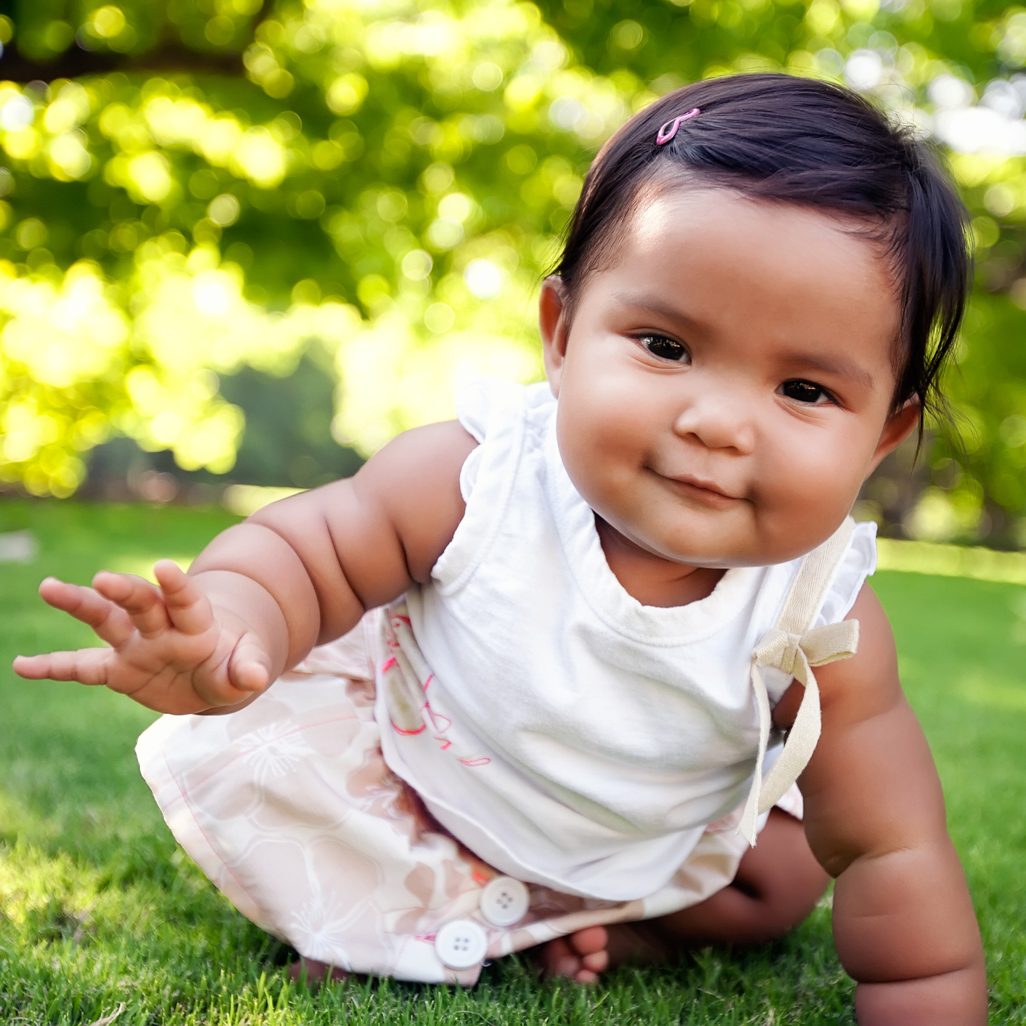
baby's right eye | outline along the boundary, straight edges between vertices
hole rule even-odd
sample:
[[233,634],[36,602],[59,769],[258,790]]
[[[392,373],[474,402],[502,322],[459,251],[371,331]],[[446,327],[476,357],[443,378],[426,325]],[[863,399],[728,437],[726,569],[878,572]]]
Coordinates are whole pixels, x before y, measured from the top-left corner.
[[638,335],[638,340],[649,352],[658,357],[676,362],[691,363],[690,354],[684,345],[674,340],[664,336],[655,334]]

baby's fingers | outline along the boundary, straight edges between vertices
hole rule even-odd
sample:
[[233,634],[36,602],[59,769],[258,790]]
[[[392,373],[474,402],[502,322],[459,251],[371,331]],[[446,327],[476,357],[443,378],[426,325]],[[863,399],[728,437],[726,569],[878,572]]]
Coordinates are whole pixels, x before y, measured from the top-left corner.
[[93,578],[93,586],[95,590],[125,611],[133,625],[144,638],[152,638],[169,629],[170,621],[163,597],[160,591],[142,578],[132,575],[102,571]]
[[247,634],[242,637],[232,654],[229,664],[229,680],[238,689],[249,692],[259,692],[265,690],[271,680],[271,661],[263,646],[253,635]]
[[193,687],[200,699],[212,707],[234,706],[251,699],[267,688],[271,679],[271,661],[259,639],[254,634],[246,633],[236,643],[226,663],[222,662],[215,673],[197,674],[193,679]]
[[123,643],[133,631],[132,624],[125,612],[91,588],[69,584],[48,576],[39,586],[39,594],[50,606],[65,612],[89,626],[102,640],[115,647]]
[[154,566],[154,573],[161,587],[168,615],[175,628],[186,634],[192,635],[201,634],[210,629],[213,623],[213,614],[210,602],[192,578],[188,577],[172,560],[166,559],[157,562]]
[[19,656],[14,660],[13,667],[16,673],[24,678],[33,680],[48,679],[58,681],[73,681],[88,685],[101,685],[107,683],[109,660],[113,650],[105,647],[84,649],[75,651],[61,651],[28,657]]

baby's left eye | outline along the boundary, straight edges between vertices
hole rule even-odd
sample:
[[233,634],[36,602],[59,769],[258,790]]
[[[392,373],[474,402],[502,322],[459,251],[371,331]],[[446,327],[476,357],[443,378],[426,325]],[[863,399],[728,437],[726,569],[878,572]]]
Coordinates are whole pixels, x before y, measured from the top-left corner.
[[811,381],[798,379],[784,382],[780,388],[781,393],[791,399],[807,404],[821,404],[825,402],[832,402],[833,398],[825,389]]

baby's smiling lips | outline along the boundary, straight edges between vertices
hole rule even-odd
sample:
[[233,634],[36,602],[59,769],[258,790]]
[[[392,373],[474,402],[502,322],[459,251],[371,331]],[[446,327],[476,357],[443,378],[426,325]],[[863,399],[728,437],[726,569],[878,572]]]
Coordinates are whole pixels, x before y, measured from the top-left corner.
[[673,484],[676,490],[687,496],[698,500],[713,507],[721,508],[739,501],[739,497],[731,495],[712,482],[698,478],[693,475],[682,475],[676,476],[664,475],[665,479]]

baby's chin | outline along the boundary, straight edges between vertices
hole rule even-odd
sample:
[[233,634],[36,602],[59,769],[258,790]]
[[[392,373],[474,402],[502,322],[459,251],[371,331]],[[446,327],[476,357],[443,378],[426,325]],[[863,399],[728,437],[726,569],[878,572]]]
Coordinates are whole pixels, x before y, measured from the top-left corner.
[[673,529],[664,530],[665,523],[650,515],[632,516],[625,510],[610,511],[609,517],[596,512],[600,532],[609,531],[624,545],[640,553],[686,567],[716,570],[767,566],[789,562],[807,554],[827,540],[843,522],[847,511],[805,508],[805,518],[794,516],[794,511],[777,513],[761,512],[746,503],[735,509],[721,511],[689,510],[673,512]]
[[754,543],[751,537],[736,539],[727,538],[689,539],[687,543],[676,544],[663,539],[652,539],[636,534],[628,537],[636,545],[652,555],[685,567],[722,570],[767,566],[789,562],[807,554],[832,535],[836,527],[827,533],[804,539],[767,539],[760,544]]

